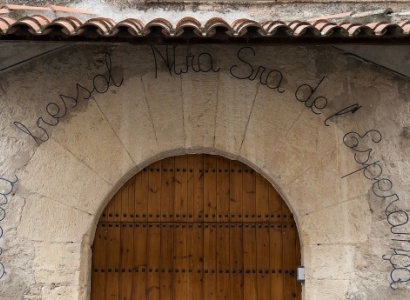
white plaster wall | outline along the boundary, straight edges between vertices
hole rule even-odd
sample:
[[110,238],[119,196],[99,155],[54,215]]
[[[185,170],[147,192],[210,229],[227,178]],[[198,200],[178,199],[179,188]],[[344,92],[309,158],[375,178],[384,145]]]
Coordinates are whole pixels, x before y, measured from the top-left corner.
[[[19,179],[6,207],[7,215],[0,225],[5,229],[2,241],[4,252],[0,257],[7,270],[0,287],[0,293],[6,299],[87,299],[90,281],[90,250],[97,220],[109,199],[131,176],[150,163],[165,157],[186,153],[213,153],[237,159],[248,164],[268,178],[285,199],[295,216],[302,245],[302,259],[308,273],[302,294],[304,300],[351,299],[409,299],[410,284],[398,284],[395,291],[389,288],[392,265],[381,257],[390,253],[393,243],[384,211],[387,202],[371,193],[372,182],[358,172],[346,177],[341,177],[363,167],[354,161],[354,153],[343,144],[343,136],[352,130],[362,134],[371,129],[377,129],[383,134],[383,140],[379,144],[369,143],[373,149],[371,160],[383,165],[383,176],[394,181],[394,191],[401,196],[398,208],[410,211],[406,197],[410,191],[408,178],[410,140],[402,127],[409,126],[408,80],[371,64],[345,57],[341,51],[328,47],[249,47],[239,53],[241,46],[180,46],[176,48],[177,70],[184,67],[188,53],[196,56],[205,52],[212,56],[215,72],[190,72],[180,75],[170,74],[159,59],[156,79],[154,55],[149,46],[130,46],[107,48],[92,46],[70,47],[46,57],[39,58],[1,75],[1,116],[0,165],[3,178],[13,178],[16,174]],[[66,116],[55,126],[42,125],[47,131],[50,139],[37,145],[34,139],[12,124],[16,121],[21,122],[39,139],[46,140],[46,135],[35,124],[40,116],[48,123],[57,121],[46,114],[46,104],[53,102],[63,107],[59,94],[79,98],[77,107],[68,108]],[[322,83],[314,95],[328,98],[328,105],[318,115],[295,98],[295,92],[301,84],[317,85],[324,76]],[[236,65],[232,72],[241,78],[261,66],[267,69],[280,71],[283,77],[279,92],[254,80],[234,78],[229,70]],[[363,106],[358,112],[333,118],[324,126],[325,118],[355,102]],[[88,92],[77,85],[93,90],[93,81],[98,90],[106,93]],[[108,62],[103,50],[111,52],[112,66]],[[110,81],[110,86],[105,85],[103,75]],[[158,46],[159,51],[165,51],[165,46]]]

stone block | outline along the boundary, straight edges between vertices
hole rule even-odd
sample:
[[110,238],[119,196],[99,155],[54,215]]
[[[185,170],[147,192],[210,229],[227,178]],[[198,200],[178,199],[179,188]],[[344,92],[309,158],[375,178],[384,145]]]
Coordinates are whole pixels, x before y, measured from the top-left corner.
[[354,269],[355,247],[351,245],[345,245],[341,244],[333,245],[319,245],[316,244],[312,245],[305,245],[303,251],[304,261],[306,276],[310,280],[322,280],[326,279],[335,280],[350,280],[354,275]]
[[[270,170],[270,174],[280,182],[282,186],[286,185],[299,177],[308,170],[318,164],[325,157],[335,151],[339,142],[340,137],[336,129],[324,126],[323,119],[319,116],[306,109],[303,104],[299,106],[304,110],[290,126],[285,134],[276,141],[276,145],[265,159],[264,169]],[[276,139],[274,136],[270,139]]]
[[327,299],[336,300],[346,300],[346,295],[348,291],[349,287],[349,280],[336,280],[325,279],[321,280],[310,280],[306,282],[305,287],[306,292],[304,299],[309,300],[323,300]]
[[58,286],[44,287],[42,290],[42,299],[45,300],[57,300],[55,299],[62,300],[85,299],[86,299],[86,290],[83,288],[78,286],[74,286],[68,285],[70,286]]
[[69,283],[72,284],[79,284],[79,276],[81,263],[80,254],[81,243],[72,243],[68,242],[64,243],[51,243],[43,242],[35,244],[35,256],[33,264],[35,272],[35,279],[37,283],[56,286]]
[[[70,153],[85,164],[94,172],[99,175],[107,181],[114,184],[127,173],[130,169],[134,167],[134,163],[129,154],[108,122],[106,118],[95,101],[90,100],[86,111],[73,113],[70,119],[66,121],[63,125],[54,129],[52,138],[55,140]],[[115,99],[103,99],[100,101],[115,101]],[[94,97],[99,99],[99,94]]]
[[37,193],[60,203],[66,207],[74,207],[79,210],[93,214],[97,211],[102,203],[112,191],[113,186],[76,157],[68,150],[52,139],[40,146],[20,177],[19,188],[28,190],[33,193]]
[[299,217],[299,224],[301,238],[304,242],[304,245],[309,244],[334,244],[361,243],[367,241],[371,227],[371,212],[366,197],[362,196],[352,200],[336,204],[318,211]]
[[88,213],[41,196],[34,194],[27,198],[22,214],[21,223],[18,228],[18,236],[25,239],[37,241],[60,242],[78,243],[82,241],[83,237],[91,226],[93,219],[92,215]]
[[[265,166],[274,156],[280,153],[274,149],[282,148],[287,139],[285,136],[303,111],[303,107],[295,103],[290,93],[286,93],[280,94],[276,91],[271,90],[265,87],[260,87],[258,90],[244,137],[243,143],[240,151],[240,155],[260,166]],[[282,163],[286,164],[286,157],[282,157],[287,153],[289,149],[285,149],[281,159],[285,159]],[[271,169],[276,171],[275,167]],[[279,173],[284,170],[278,170]]]
[[164,152],[180,148],[184,148],[186,136],[184,129],[184,120],[182,96],[182,81],[180,77],[166,73],[161,73],[161,77],[154,80],[152,78],[152,74],[149,73],[141,76],[143,82],[145,95],[153,123],[159,151]]
[[247,126],[257,93],[258,87],[253,81],[239,81],[235,79],[234,80],[230,74],[221,73],[218,85],[218,98],[216,122],[215,135],[215,147],[230,153],[238,154],[242,144]]
[[303,215],[329,207],[349,200],[357,197],[366,195],[372,183],[364,177],[362,172],[355,173],[350,176],[344,177],[346,175],[361,168],[354,160],[352,152],[340,143],[335,151],[329,154],[324,154],[321,161],[319,160],[297,178],[282,188],[285,197],[290,202],[292,207],[299,215]]
[[191,74],[182,80],[182,91],[184,115],[184,125],[186,137],[186,142],[185,144],[187,148],[199,147],[206,148],[212,148],[214,144],[215,124],[218,96],[219,73],[204,74],[197,73],[195,74]]
[[[117,136],[135,163],[136,164],[149,158],[154,153],[158,151],[157,146],[157,142],[151,117],[143,85],[140,77],[135,76],[126,79],[121,87],[113,93],[107,93],[96,98],[98,105]],[[112,155],[117,155],[114,151]]]

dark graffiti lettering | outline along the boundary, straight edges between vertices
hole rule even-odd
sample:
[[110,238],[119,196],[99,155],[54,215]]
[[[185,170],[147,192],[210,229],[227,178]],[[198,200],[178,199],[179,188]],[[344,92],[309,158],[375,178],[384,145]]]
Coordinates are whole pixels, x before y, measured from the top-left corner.
[[[26,125],[18,121],[13,122],[16,128],[33,139],[38,144],[47,141],[50,137],[47,127],[56,127],[60,122],[60,120],[66,116],[68,112],[68,108],[75,108],[81,100],[89,100],[94,93],[103,94],[107,92],[111,86],[120,87],[123,83],[123,78],[118,82],[114,79],[113,75],[111,55],[108,53],[103,53],[106,70],[106,74],[98,74],[93,77],[91,90],[78,83],[76,85],[76,96],[68,96],[61,94],[59,96],[61,103],[53,102],[48,103],[45,109],[46,115],[38,118],[35,125],[34,129],[31,129]],[[67,103],[72,103],[71,107],[67,107]]]
[[[14,189],[15,186],[18,180],[17,176],[14,180],[10,180],[2,177],[0,179],[0,222],[4,220],[6,216],[6,211],[4,207],[3,206],[7,204],[9,195],[13,193]],[[4,264],[0,261],[0,280],[4,276],[6,271],[5,270]],[[4,237],[3,236],[3,229],[0,225],[0,238]],[[3,250],[0,246],[0,255],[2,254]]]
[[251,53],[254,58],[257,55],[254,49],[250,47],[243,47],[238,50],[237,55],[238,60],[244,64],[238,65],[232,65],[230,68],[230,72],[233,77],[239,79],[247,79],[252,81],[258,78],[261,85],[267,86],[270,89],[276,90],[280,93],[284,93],[286,91],[281,87],[283,80],[283,75],[281,71],[277,70],[270,70],[266,67],[262,66],[259,66],[256,68],[249,62],[245,59],[246,52]]
[[[371,162],[373,149],[367,145],[372,144],[377,144],[382,141],[382,135],[377,129],[373,129],[366,132],[362,135],[356,132],[350,132],[344,135],[343,139],[343,143],[354,152],[354,158],[355,162],[361,165],[361,168],[341,177],[344,178],[357,172],[362,171],[365,178],[373,182],[371,190],[374,196],[381,199],[387,203],[384,212],[388,223],[390,227],[390,233],[395,237],[390,240],[397,242],[410,242],[409,238],[404,238],[401,236],[410,236],[410,229],[409,216],[407,212],[400,208],[401,201],[399,195],[393,192],[394,183],[389,179],[382,177],[383,169],[379,161]],[[400,254],[398,249],[393,249],[395,254],[383,255],[383,259],[390,262],[392,269],[390,273],[390,288],[397,289],[400,285],[410,281],[410,262],[410,250],[401,250]]]
[[330,126],[328,123],[331,119],[337,117],[337,116],[341,116],[349,113],[353,114],[359,110],[362,106],[361,106],[357,104],[353,104],[335,113],[327,118],[324,122],[324,123],[326,126]]
[[328,101],[326,97],[322,96],[316,96],[316,92],[319,87],[322,83],[324,81],[325,77],[323,77],[315,87],[310,86],[312,85],[307,84],[303,84],[298,86],[295,93],[295,98],[300,102],[304,103],[306,107],[311,109],[311,111],[315,114],[321,114],[321,110],[327,107]]
[[[168,71],[170,75],[179,75],[187,73],[191,70],[196,73],[200,72],[204,73],[213,72],[219,72],[220,68],[215,67],[214,57],[209,53],[203,52],[196,56],[191,53],[185,56],[185,59],[180,62],[177,59],[176,50],[177,46],[175,45],[171,47],[167,45],[163,47],[166,49],[162,52],[155,46],[151,45],[151,50],[153,55],[155,68],[155,79],[158,75],[159,66],[161,62],[165,66]],[[181,66],[183,67],[176,67]]]

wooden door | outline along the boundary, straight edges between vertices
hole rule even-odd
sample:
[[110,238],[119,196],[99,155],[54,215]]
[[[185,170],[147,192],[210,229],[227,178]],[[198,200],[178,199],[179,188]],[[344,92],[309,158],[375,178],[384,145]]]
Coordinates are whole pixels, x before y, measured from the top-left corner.
[[284,201],[266,179],[242,163],[217,156],[203,155],[188,155],[164,159],[149,166],[130,179],[115,195],[104,210],[98,223],[93,246],[91,300],[116,299],[206,300],[215,299],[227,299],[238,300],[245,299],[278,300],[301,299],[301,286],[296,281],[295,269],[300,263],[300,246],[296,227],[292,215]]

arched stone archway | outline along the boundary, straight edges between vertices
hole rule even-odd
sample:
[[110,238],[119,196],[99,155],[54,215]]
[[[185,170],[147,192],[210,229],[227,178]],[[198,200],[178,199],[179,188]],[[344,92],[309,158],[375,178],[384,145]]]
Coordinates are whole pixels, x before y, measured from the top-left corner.
[[[369,181],[358,173],[340,179],[358,168],[351,152],[343,143],[343,136],[352,126],[360,132],[377,121],[365,117],[360,109],[354,119],[332,120],[329,127],[324,125],[327,116],[351,103],[340,103],[337,98],[345,95],[343,85],[338,84],[340,77],[361,77],[363,83],[350,82],[351,95],[364,89],[385,93],[379,86],[373,87],[373,82],[391,80],[388,75],[349,61],[333,48],[283,47],[255,47],[255,57],[251,52],[243,53],[255,72],[259,66],[275,68],[283,75],[283,92],[268,87],[257,80],[241,79],[233,77],[229,69],[236,65],[244,72],[248,71],[238,58],[239,47],[229,46],[223,48],[215,46],[177,47],[178,66],[182,67],[187,53],[211,53],[219,72],[190,72],[178,75],[168,72],[162,61],[158,61],[159,69],[155,69],[152,51],[148,46],[140,47],[123,46],[116,49],[111,56],[114,80],[125,79],[120,87],[111,85],[106,93],[97,94],[70,113],[58,126],[49,128],[50,139],[38,146],[25,134],[24,147],[35,149],[20,173],[19,193],[24,200],[21,220],[16,221],[17,235],[33,255],[32,264],[27,266],[38,284],[46,286],[43,292],[52,297],[61,292],[70,299],[87,299],[89,293],[91,253],[90,249],[98,219],[109,200],[128,179],[151,163],[167,157],[192,153],[216,154],[243,162],[265,177],[278,191],[292,211],[299,230],[302,249],[302,262],[306,268],[306,281],[302,299],[340,299],[347,293],[358,275],[354,258],[361,253],[358,248],[368,245],[374,224],[383,222],[371,214],[368,198]],[[295,97],[295,89],[302,84],[317,85],[326,74],[318,95],[338,95],[332,98],[328,96],[329,111],[318,115]],[[95,57],[94,49],[85,47],[59,56],[68,60],[64,66],[87,64],[88,57]],[[106,72],[104,65],[98,65],[96,74],[91,70],[84,70],[75,75],[89,85],[94,75]],[[59,289],[50,287],[50,275],[56,276]],[[36,72],[46,75],[47,67],[38,63]],[[37,103],[32,110],[38,115],[42,114],[41,105]],[[325,52],[328,66],[318,63]],[[75,92],[75,81],[64,89]],[[26,117],[33,119],[31,110],[27,108]],[[379,203],[371,209],[380,210],[383,204]],[[12,134],[21,138],[21,132],[14,130]],[[378,105],[385,107],[379,96]],[[398,126],[393,119],[389,126]],[[397,99],[397,106],[403,105]]]

